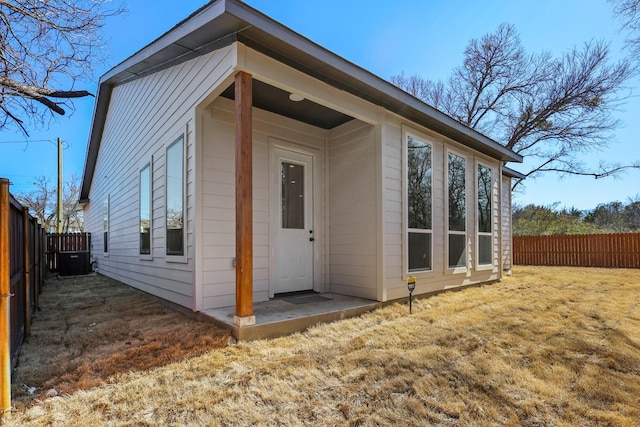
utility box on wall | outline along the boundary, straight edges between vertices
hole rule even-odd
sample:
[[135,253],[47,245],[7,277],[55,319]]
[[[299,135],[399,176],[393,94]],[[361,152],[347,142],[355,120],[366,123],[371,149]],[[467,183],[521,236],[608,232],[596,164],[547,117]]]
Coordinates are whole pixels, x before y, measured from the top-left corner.
[[60,276],[84,275],[90,273],[90,251],[62,251],[58,253],[59,272]]

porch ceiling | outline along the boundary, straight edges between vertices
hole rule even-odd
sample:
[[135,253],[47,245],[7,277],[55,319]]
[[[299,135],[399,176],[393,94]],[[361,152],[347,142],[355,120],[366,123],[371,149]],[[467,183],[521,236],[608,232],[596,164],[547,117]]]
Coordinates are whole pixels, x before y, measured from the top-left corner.
[[[296,102],[289,99],[290,93],[255,79],[253,79],[253,106],[268,111],[312,125],[318,127],[329,130],[354,119],[349,116],[306,99]],[[233,100],[235,96],[235,84],[233,84],[223,92],[221,96]]]

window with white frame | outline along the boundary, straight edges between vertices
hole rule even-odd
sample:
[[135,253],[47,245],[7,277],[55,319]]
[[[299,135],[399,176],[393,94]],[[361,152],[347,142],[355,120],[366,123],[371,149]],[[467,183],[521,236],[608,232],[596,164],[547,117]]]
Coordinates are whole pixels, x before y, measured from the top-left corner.
[[166,255],[184,256],[184,191],[185,183],[184,150],[184,140],[182,136],[167,148],[166,157]]
[[109,236],[109,196],[107,196],[104,202],[103,207],[103,251],[106,255],[109,250],[108,238]]
[[477,253],[478,265],[493,265],[493,248],[492,225],[492,169],[479,163],[477,173],[478,211],[477,222]]
[[449,151],[447,160],[448,180],[447,179],[448,191],[447,193],[448,205],[448,268],[466,267],[466,262],[466,162],[465,158],[450,152]]
[[427,271],[432,270],[432,145],[411,135],[407,135],[406,142],[407,176],[407,246],[408,272]]
[[142,255],[151,255],[151,228],[152,222],[151,213],[152,213],[151,164],[149,163],[140,170],[139,183],[139,228],[140,242],[139,253]]

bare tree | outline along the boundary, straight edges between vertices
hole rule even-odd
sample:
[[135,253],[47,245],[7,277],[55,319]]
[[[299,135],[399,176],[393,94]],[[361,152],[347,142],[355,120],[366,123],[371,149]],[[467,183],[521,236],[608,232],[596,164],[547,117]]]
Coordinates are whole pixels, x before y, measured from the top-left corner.
[[[28,192],[17,195],[16,197],[23,206],[27,207],[32,215],[37,218],[41,225],[48,231],[55,228],[55,224],[57,224],[57,213],[56,209],[57,197],[57,188],[47,177],[41,176],[34,181],[34,189]],[[77,206],[80,190],[80,179],[78,175],[74,173],[64,184],[63,193],[63,221],[62,221],[64,233],[83,229],[83,217]]]
[[71,99],[89,96],[89,91],[75,89],[75,83],[91,76],[93,62],[103,45],[100,31],[106,17],[121,13],[123,9],[108,0],[0,0],[0,128],[16,126],[27,135],[27,122],[36,127],[42,126],[53,113],[64,115],[66,109],[73,108]]
[[78,208],[78,202],[80,194],[80,186],[81,178],[74,172],[68,180],[64,182],[63,199],[63,221],[62,228],[64,233],[72,231],[83,231],[83,219],[82,210]]
[[37,218],[39,223],[45,227],[55,221],[56,215],[56,187],[51,185],[50,180],[44,176],[42,176],[35,179],[34,183],[34,189],[26,193],[19,194],[16,197],[23,206],[29,208],[30,214]]
[[615,14],[621,21],[622,28],[630,31],[626,41],[631,53],[640,61],[640,0],[609,0],[613,5]]
[[[464,65],[456,68],[446,83],[429,81],[419,76],[407,77],[403,74],[391,77],[393,83],[437,108],[464,124],[490,136],[507,147],[528,158],[531,169],[524,174],[530,176],[548,172],[555,172],[600,178],[614,174],[626,168],[640,168],[639,162],[626,165],[601,163],[594,171],[581,161],[583,154],[605,148],[619,122],[612,117],[612,113],[625,97],[623,93],[625,83],[633,74],[634,70],[628,59],[612,64],[607,45],[601,42],[589,42],[579,48],[575,47],[556,59],[546,52],[535,55],[526,55],[514,26],[503,24],[495,32],[470,41],[464,53]],[[514,187],[520,183],[516,179]]]

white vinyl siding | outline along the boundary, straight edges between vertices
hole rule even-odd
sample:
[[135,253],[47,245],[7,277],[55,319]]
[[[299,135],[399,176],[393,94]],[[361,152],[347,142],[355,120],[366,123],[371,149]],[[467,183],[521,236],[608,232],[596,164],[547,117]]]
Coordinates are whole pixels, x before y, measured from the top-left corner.
[[381,144],[384,144],[383,177],[382,207],[385,221],[383,225],[384,256],[383,261],[385,265],[384,289],[386,294],[391,286],[407,286],[402,283],[405,277],[405,264],[403,255],[406,250],[404,232],[406,228],[405,212],[403,208],[403,182],[405,181],[403,163],[403,135],[399,125],[392,126],[389,122],[385,128],[384,138]]
[[508,270],[512,268],[512,252],[513,248],[512,243],[512,203],[511,182],[511,178],[503,175],[502,178],[501,189],[502,193],[501,204],[501,225],[502,267],[504,270]]
[[330,229],[329,233],[330,247],[330,288],[331,292],[373,299],[377,296],[376,280],[377,266],[377,236],[376,163],[375,136],[374,127],[354,120],[331,131],[329,142],[329,217]]
[[[99,272],[141,290],[187,307],[195,308],[193,277],[194,235],[193,214],[195,167],[193,137],[195,107],[226,78],[232,74],[235,59],[233,46],[229,46],[173,67],[132,81],[113,88],[89,198],[92,202],[85,208],[85,227],[89,232],[102,229],[102,200],[110,193],[109,257],[95,256]],[[185,263],[167,263],[165,251],[165,209],[165,149],[180,136],[184,135],[186,158]],[[151,261],[139,257],[139,170],[143,160],[154,158],[152,166],[152,226]],[[102,239],[96,239],[95,245],[102,245]]]

